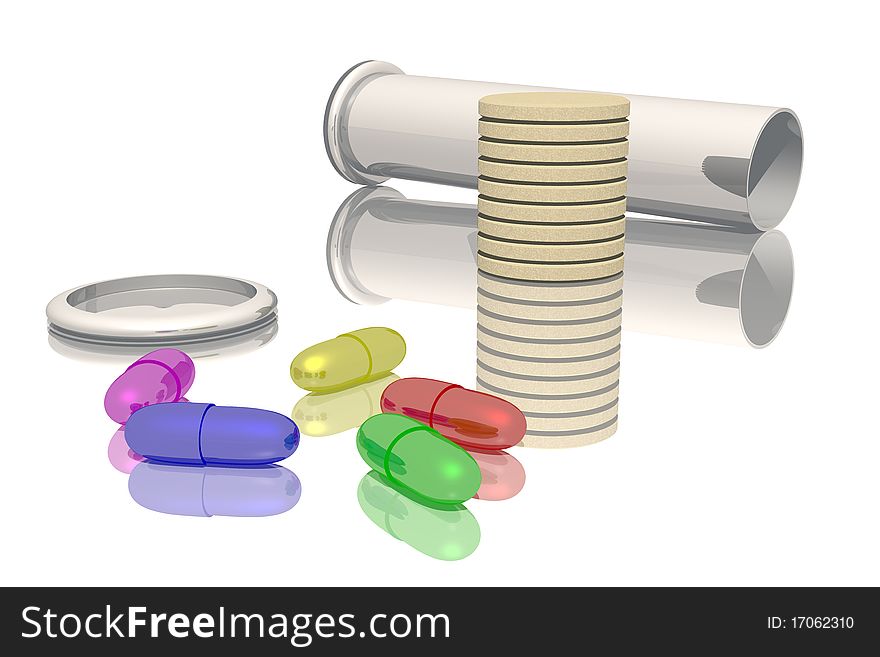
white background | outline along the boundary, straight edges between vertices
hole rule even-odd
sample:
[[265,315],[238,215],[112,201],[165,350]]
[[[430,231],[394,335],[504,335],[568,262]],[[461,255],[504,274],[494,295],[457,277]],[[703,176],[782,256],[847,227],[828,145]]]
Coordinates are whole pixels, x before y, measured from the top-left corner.
[[[878,235],[874,73],[866,66],[876,39],[857,2],[814,8],[808,3],[629,3],[211,2],[6,2],[0,11],[0,224],[2,228],[3,377],[0,580],[3,584],[370,585],[490,584],[879,585],[878,482],[876,272]],[[397,374],[426,376],[474,385],[474,313],[399,301],[369,308],[352,305],[337,295],[325,271],[324,242],[333,212],[354,186],[339,177],[326,158],[320,129],[327,95],[343,71],[365,58],[390,61],[409,73],[792,107],[803,122],[806,150],[800,193],[781,228],[793,245],[796,268],[795,294],[786,326],[769,349],[755,350],[632,333],[624,334],[620,431],[606,442],[566,452],[514,449],[529,474],[525,490],[511,501],[468,503],[482,528],[482,544],[461,562],[434,561],[378,529],[360,510],[354,490],[367,468],[355,450],[353,432],[305,441],[286,465],[303,483],[302,501],[287,514],[263,519],[177,517],[148,511],[129,498],[125,476],[109,466],[105,449],[115,427],[102,411],[103,392],[125,363],[86,363],[62,357],[47,345],[44,308],[51,297],[78,284],[131,275],[174,272],[213,273],[257,280],[277,291],[282,319],[279,336],[261,351],[200,363],[190,399],[289,411],[302,393],[289,379],[288,362],[302,347],[361,326],[389,325],[407,337],[410,352]],[[412,198],[472,201],[476,192],[402,182],[393,186]]]

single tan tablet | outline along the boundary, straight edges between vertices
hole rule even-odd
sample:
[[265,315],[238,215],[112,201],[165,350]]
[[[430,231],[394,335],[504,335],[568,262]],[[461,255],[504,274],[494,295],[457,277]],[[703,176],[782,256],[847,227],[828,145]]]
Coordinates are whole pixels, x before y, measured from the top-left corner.
[[606,423],[616,417],[618,413],[618,402],[616,398],[613,402],[582,413],[549,413],[525,414],[528,430],[535,432],[551,432],[555,433],[568,432],[576,430],[586,432]]
[[590,163],[627,158],[629,143],[626,139],[606,142],[573,143],[535,143],[494,141],[484,137],[478,140],[478,155],[495,159],[525,163],[565,162],[570,163]]
[[583,319],[567,321],[541,320],[528,320],[502,316],[485,309],[478,305],[477,310],[478,328],[483,328],[502,335],[539,340],[582,339],[607,334],[621,327],[621,313],[619,309],[605,315]]
[[515,356],[526,357],[549,358],[581,357],[603,353],[620,345],[621,341],[621,334],[620,329],[613,330],[607,333],[583,338],[543,339],[527,338],[520,336],[510,336],[502,334],[486,327],[478,327],[478,338],[479,342],[499,352]]
[[526,261],[556,263],[578,263],[603,260],[613,257],[622,256],[624,251],[624,236],[607,239],[603,239],[587,242],[561,243],[523,242],[497,238],[478,233],[477,247],[479,253],[500,258]]
[[621,308],[623,295],[621,291],[593,300],[573,302],[509,300],[479,288],[477,294],[479,306],[498,315],[514,319],[562,321],[576,321],[609,314]]
[[506,120],[551,122],[560,121],[595,121],[624,118],[628,116],[630,108],[629,100],[622,96],[610,94],[578,92],[518,92],[487,95],[479,100],[479,114],[484,117]]
[[478,169],[480,176],[498,181],[556,183],[576,183],[614,180],[627,177],[627,160],[603,163],[587,164],[551,164],[528,164],[494,161],[481,158],[478,161]]
[[497,238],[523,240],[548,243],[563,242],[583,242],[613,238],[624,235],[625,229],[625,218],[620,218],[604,222],[591,222],[576,224],[556,224],[517,222],[495,219],[478,216],[478,229],[480,233]]
[[614,435],[617,429],[617,417],[607,423],[587,431],[563,432],[527,432],[519,446],[545,449],[578,447],[598,443]]
[[477,377],[488,384],[503,388],[515,393],[561,395],[580,394],[590,392],[594,392],[605,388],[619,380],[619,364],[609,369],[587,375],[575,377],[528,377],[495,370],[477,360]]
[[612,140],[628,137],[629,132],[629,123],[627,119],[599,122],[574,122],[570,123],[532,122],[527,123],[502,121],[484,118],[479,121],[479,136],[510,141],[547,142],[582,142]]
[[512,302],[521,301],[546,301],[556,303],[581,302],[614,295],[623,289],[623,276],[619,274],[605,279],[577,282],[531,282],[500,278],[481,271],[478,274],[478,288],[487,293]]
[[493,275],[525,281],[581,281],[607,277],[623,271],[624,259],[622,255],[606,260],[581,263],[558,264],[525,262],[500,259],[496,256],[485,255],[478,252],[477,257],[477,264],[479,269]]
[[610,351],[591,356],[574,358],[541,358],[515,357],[492,349],[485,345],[478,342],[477,352],[479,361],[489,367],[512,374],[517,374],[540,377],[563,376],[582,376],[604,371],[620,363],[620,351],[619,346],[614,348]]
[[551,204],[608,201],[623,197],[626,193],[626,179],[613,182],[603,182],[579,184],[548,184],[500,182],[478,178],[478,190],[480,194],[494,198],[513,201],[537,202]]
[[570,204],[566,205],[556,204],[519,203],[479,196],[478,201],[478,212],[486,217],[538,223],[580,223],[596,221],[605,221],[623,217],[626,209],[626,200],[622,199],[581,204]]
[[601,407],[617,400],[618,394],[618,381],[606,388],[588,393],[572,395],[561,395],[516,393],[488,383],[482,380],[478,376],[476,390],[503,398],[514,404],[524,413],[578,413]]

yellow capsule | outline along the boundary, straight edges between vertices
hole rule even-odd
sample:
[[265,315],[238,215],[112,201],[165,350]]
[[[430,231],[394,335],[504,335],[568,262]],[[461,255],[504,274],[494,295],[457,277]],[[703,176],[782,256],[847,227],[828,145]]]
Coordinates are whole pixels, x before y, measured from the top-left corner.
[[299,387],[312,392],[334,392],[380,378],[386,375],[403,360],[406,350],[405,342],[401,335],[391,329],[383,327],[370,327],[343,334],[333,339],[309,347],[298,354],[291,363],[290,372],[292,379]]

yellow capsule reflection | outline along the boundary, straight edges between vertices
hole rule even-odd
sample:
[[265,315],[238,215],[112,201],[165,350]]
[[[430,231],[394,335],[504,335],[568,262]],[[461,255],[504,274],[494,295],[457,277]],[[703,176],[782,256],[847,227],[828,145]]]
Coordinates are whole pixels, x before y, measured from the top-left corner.
[[343,334],[333,339],[309,347],[298,354],[291,363],[290,371],[293,381],[301,388],[318,393],[331,393],[383,377],[403,361],[406,351],[405,341],[399,333],[384,327],[370,327]]
[[301,398],[293,408],[292,417],[303,434],[315,437],[330,436],[359,426],[368,418],[381,412],[380,402],[382,393],[388,385],[400,377],[393,373],[380,379],[337,392],[324,394],[310,393]]

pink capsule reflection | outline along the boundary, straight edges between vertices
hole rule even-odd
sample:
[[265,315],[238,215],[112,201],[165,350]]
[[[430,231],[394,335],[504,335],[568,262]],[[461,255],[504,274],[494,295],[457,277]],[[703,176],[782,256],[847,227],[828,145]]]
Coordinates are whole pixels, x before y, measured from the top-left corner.
[[120,426],[119,428],[113,435],[108,446],[108,459],[115,469],[126,474],[130,474],[137,465],[146,459],[130,449],[125,439],[124,426]]
[[526,477],[524,467],[515,457],[504,451],[484,451],[468,450],[469,454],[474,458],[480,469],[482,477],[482,484],[473,498],[490,501],[499,501],[509,499],[518,494],[524,486]]

